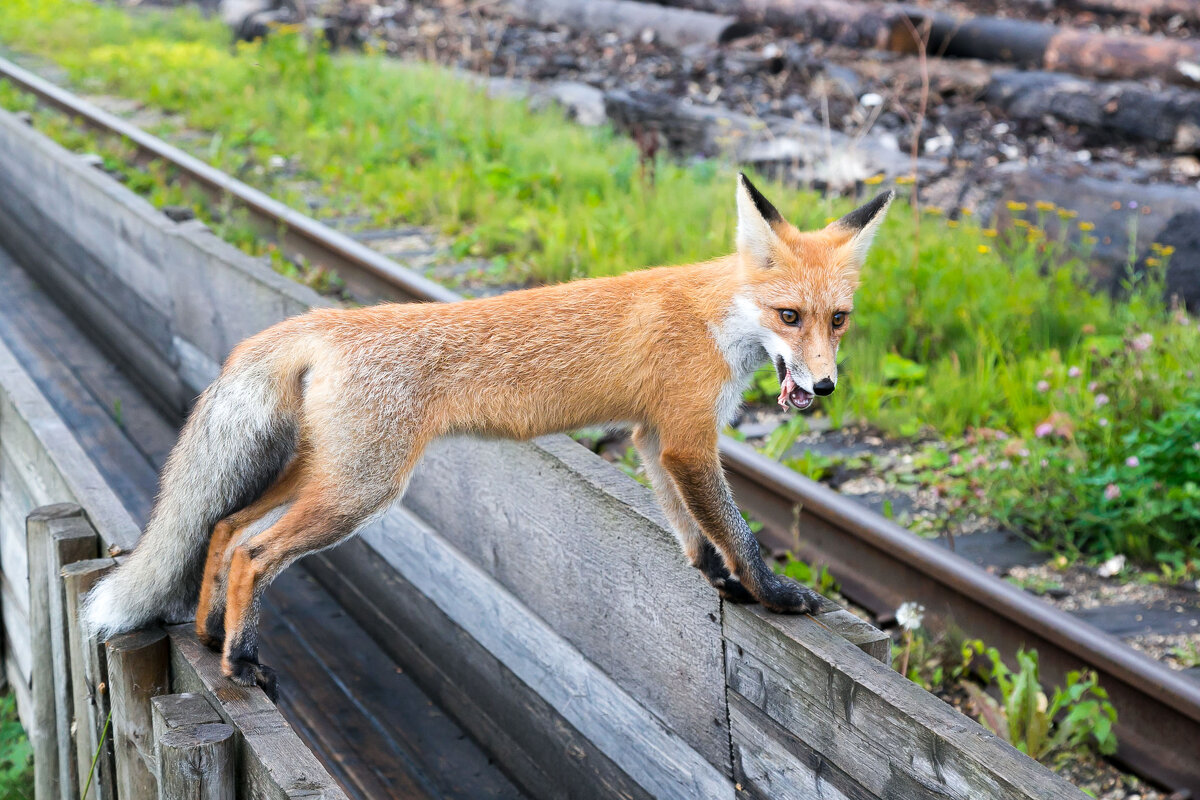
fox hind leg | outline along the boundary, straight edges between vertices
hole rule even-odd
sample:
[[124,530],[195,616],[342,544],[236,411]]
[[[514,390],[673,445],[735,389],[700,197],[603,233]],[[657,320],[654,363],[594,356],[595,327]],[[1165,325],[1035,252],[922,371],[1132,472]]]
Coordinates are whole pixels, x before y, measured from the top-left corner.
[[284,569],[300,557],[335,545],[353,534],[365,520],[382,509],[403,490],[415,458],[411,458],[399,476],[369,477],[366,469],[353,474],[353,479],[309,472],[295,494],[295,498],[279,520],[261,532],[234,544],[228,572],[224,621],[225,637],[222,668],[226,676],[243,685],[259,684],[273,700],[277,685],[273,671],[259,663],[257,629],[262,595],[273,579]]
[[269,514],[275,509],[291,501],[303,480],[307,462],[302,455],[293,459],[266,492],[249,505],[217,523],[210,540],[195,618],[195,629],[199,640],[211,649],[220,651],[224,640],[224,625],[226,582],[232,547],[244,530]]

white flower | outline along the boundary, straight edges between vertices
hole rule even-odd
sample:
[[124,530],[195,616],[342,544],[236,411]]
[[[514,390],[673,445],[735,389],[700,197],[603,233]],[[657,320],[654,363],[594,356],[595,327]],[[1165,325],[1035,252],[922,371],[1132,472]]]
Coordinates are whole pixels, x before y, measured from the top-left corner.
[[909,601],[904,603],[897,609],[896,618],[899,625],[906,631],[914,631],[922,625],[925,607],[917,603]]
[[1112,577],[1120,573],[1125,567],[1127,558],[1123,555],[1116,555],[1103,563],[1097,570],[1097,574],[1103,577]]

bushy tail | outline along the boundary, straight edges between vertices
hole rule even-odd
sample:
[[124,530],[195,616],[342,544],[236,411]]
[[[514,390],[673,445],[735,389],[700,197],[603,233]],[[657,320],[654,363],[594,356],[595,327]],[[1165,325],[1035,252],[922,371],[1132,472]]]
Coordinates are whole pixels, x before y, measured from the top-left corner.
[[103,638],[157,621],[179,622],[190,618],[197,598],[208,541],[216,522],[252,501],[267,488],[294,452],[296,440],[296,413],[285,406],[287,392],[262,364],[247,363],[227,370],[201,395],[166,463],[161,477],[159,495],[144,533],[128,560],[97,585],[87,597],[83,615],[90,630]]

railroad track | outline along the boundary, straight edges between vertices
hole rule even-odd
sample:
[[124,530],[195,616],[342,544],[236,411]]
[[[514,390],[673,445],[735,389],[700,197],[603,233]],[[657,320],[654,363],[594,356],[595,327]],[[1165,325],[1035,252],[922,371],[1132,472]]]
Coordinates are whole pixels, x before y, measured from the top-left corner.
[[[917,600],[945,625],[951,623],[1011,654],[1020,646],[1038,648],[1043,679],[1060,684],[1067,672],[1085,666],[1095,669],[1119,711],[1120,760],[1136,773],[1177,792],[1181,798],[1200,795],[1200,684],[1142,655],[1090,625],[1031,596],[948,551],[923,540],[863,506],[793,472],[736,441],[722,439],[722,456],[741,505],[765,523],[764,545],[801,550],[799,555],[828,565],[842,585],[846,597],[883,619],[903,601]],[[289,207],[6,60],[0,59],[0,77],[104,134],[124,138],[136,146],[139,160],[168,162],[186,180],[218,200],[241,205],[266,236],[277,239],[283,248],[339,275],[354,298],[364,302],[386,301],[453,302],[461,296],[411,271],[357,241]],[[802,540],[792,540],[797,517]]]

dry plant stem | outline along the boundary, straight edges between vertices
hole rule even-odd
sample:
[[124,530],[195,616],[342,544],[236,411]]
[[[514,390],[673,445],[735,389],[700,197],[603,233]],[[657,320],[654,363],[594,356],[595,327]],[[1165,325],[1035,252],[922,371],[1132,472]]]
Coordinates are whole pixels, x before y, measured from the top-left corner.
[[899,670],[900,675],[907,677],[910,655],[913,642],[913,635],[912,631],[906,629],[904,633],[904,649]]
[[930,85],[927,57],[927,44],[930,25],[927,21],[922,26],[922,30],[918,30],[906,15],[901,16],[908,27],[917,46],[921,80],[921,90],[919,107],[915,126],[912,134],[911,155],[913,166],[913,187],[911,199],[914,216],[915,233],[914,242],[914,270],[919,261],[920,247],[920,229],[921,223],[919,197],[919,178],[918,165],[920,138],[926,118]]

